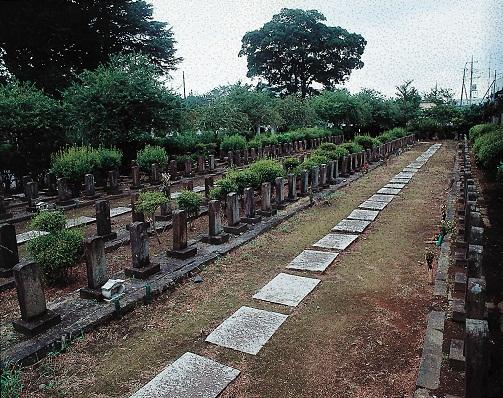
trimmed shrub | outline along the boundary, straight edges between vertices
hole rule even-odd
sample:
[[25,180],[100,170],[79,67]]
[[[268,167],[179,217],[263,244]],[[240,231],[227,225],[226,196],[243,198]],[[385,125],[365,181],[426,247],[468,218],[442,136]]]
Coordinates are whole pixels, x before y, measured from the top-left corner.
[[337,144],[331,143],[321,143],[317,149],[325,151],[333,151],[337,150],[338,146]]
[[32,240],[27,243],[27,250],[40,267],[46,281],[50,284],[62,283],[66,282],[69,268],[75,265],[83,250],[83,234],[81,230],[73,228],[71,229],[66,229],[43,236],[40,236]]
[[62,231],[66,226],[66,217],[62,211],[42,211],[34,217],[30,223],[29,227],[35,230],[45,231],[50,233],[54,233]]
[[326,164],[329,162],[329,158],[325,156],[317,154],[313,154],[301,164],[297,167],[296,174],[298,174],[303,170],[305,170],[310,171],[312,167],[318,166],[322,164]]
[[119,168],[122,162],[122,152],[115,148],[98,148],[97,150],[99,162],[99,169],[104,172],[104,171],[111,170]]
[[152,163],[157,163],[163,169],[166,165],[168,160],[168,156],[166,151],[163,147],[159,146],[146,145],[143,149],[139,150],[136,157],[138,164],[142,170],[146,171],[150,171]]
[[[330,160],[338,160],[338,159],[348,155],[349,151],[345,148],[339,145],[335,145],[335,148],[330,150],[326,149],[320,145],[321,146],[312,153],[315,155],[317,155],[325,157],[329,159]],[[330,144],[333,145],[335,144]]]
[[180,193],[177,199],[178,208],[186,211],[189,217],[196,217],[199,213],[199,209],[202,203],[202,199],[200,195],[192,191],[185,190]]
[[498,128],[498,129],[478,137],[475,141],[473,147],[478,165],[479,164],[484,168],[488,170],[495,170],[497,166],[503,159],[503,128]]
[[283,165],[284,169],[288,172],[290,172],[296,169],[301,163],[299,159],[295,157],[289,157],[283,160]]
[[480,124],[472,126],[469,130],[469,137],[472,142],[473,142],[479,137],[486,134],[494,131],[498,129],[499,126],[495,124],[487,123],[485,124]]
[[158,191],[145,191],[140,193],[138,200],[135,206],[135,210],[152,218],[156,211],[162,204],[167,204],[169,200],[166,195],[162,192]]
[[355,136],[353,141],[357,144],[361,146],[365,149],[372,149],[372,148],[375,144],[375,142],[373,138],[367,135],[359,135]]
[[273,183],[276,177],[284,176],[285,174],[282,164],[274,160],[264,159],[265,160],[260,160],[253,163],[247,168],[258,175],[259,185],[265,182],[269,182]]
[[246,148],[247,146],[246,139],[242,136],[238,134],[234,134],[234,135],[224,137],[220,146],[221,150],[225,151],[225,152],[233,150],[241,150]]
[[240,171],[235,170],[231,170],[225,177],[235,182],[238,192],[243,192],[245,188],[249,187],[258,188],[261,183],[260,176],[257,172],[250,168],[246,168]]
[[341,148],[345,149],[350,153],[357,153],[362,151],[363,149],[364,148],[360,145],[356,143],[352,142],[348,142],[340,145]]
[[210,199],[218,199],[223,200],[227,194],[233,192],[237,192],[238,188],[235,181],[226,177],[223,178],[215,182],[215,186],[210,191]]
[[405,129],[401,127],[396,127],[394,128],[389,130],[384,133],[388,133],[391,135],[392,139],[395,139],[404,137],[408,135],[408,131]]

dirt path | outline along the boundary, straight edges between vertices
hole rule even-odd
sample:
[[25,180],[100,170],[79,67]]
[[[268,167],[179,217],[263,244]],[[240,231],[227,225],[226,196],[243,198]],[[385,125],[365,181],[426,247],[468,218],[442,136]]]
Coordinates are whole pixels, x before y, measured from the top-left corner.
[[[223,393],[223,397],[393,397],[411,394],[414,385],[432,289],[428,284],[425,267],[420,265],[427,241],[436,233],[452,167],[454,146],[446,142],[395,200],[389,205],[356,243],[338,258],[325,274],[317,275],[323,283],[295,309],[252,300],[251,296],[285,267],[298,254],[328,232],[333,226],[430,145],[420,145],[340,191],[324,203],[299,214],[202,271],[203,284],[184,283],[171,294],[162,296],[151,305],[138,308],[126,317],[84,337],[63,354],[45,360],[25,372],[26,396],[112,397],[127,396],[152,378],[168,364],[187,351],[206,355],[242,370],[240,377]],[[292,314],[256,357],[204,343],[205,336],[242,305]]]

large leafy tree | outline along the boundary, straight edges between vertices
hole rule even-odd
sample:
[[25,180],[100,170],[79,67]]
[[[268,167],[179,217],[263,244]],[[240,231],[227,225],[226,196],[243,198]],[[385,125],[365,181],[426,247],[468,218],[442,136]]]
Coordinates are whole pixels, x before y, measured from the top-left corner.
[[326,20],[323,14],[315,10],[285,9],[273,16],[272,20],[263,25],[260,29],[246,33],[242,39],[242,47],[239,55],[247,57],[248,70],[247,77],[263,77],[269,86],[284,94],[295,94],[304,97],[316,91],[313,85],[317,84],[327,88],[333,88],[335,84],[343,82],[349,75],[353,69],[358,69],[364,67],[361,59],[366,43],[361,35],[349,32],[341,27],[333,27],[325,25],[322,21]]
[[152,20],[152,6],[143,0],[84,0],[80,1],[64,0],[30,1],[0,1],[0,79],[13,75],[21,81],[34,81],[38,87],[53,92],[66,86],[70,83],[74,75],[86,69],[93,69],[109,60],[111,54],[143,51],[164,74],[173,69],[180,60],[175,55],[173,32],[166,23]]
[[420,111],[421,96],[416,88],[412,85],[413,81],[409,80],[396,87],[396,104],[397,104],[400,116],[399,118],[401,123],[405,126],[407,123],[419,115]]
[[71,141],[93,145],[116,146],[123,151],[128,159],[146,142],[165,137],[168,132],[178,130],[180,126],[181,114],[181,99],[164,86],[160,79],[159,72],[143,54],[114,55],[109,62],[92,71],[84,71],[78,77],[77,81],[63,92],[63,101],[66,113],[65,118],[69,131],[69,137]]
[[364,89],[355,95],[364,116],[360,121],[360,127],[362,128],[362,132],[369,133],[372,135],[376,135],[382,131],[390,129],[395,126],[398,115],[398,109],[395,101],[387,98],[379,92],[371,89]]

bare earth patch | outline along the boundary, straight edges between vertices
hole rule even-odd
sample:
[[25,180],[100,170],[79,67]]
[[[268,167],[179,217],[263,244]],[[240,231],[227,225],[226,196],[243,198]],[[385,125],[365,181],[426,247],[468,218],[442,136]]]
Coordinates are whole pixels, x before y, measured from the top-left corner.
[[[315,275],[323,281],[296,309],[251,299],[253,294],[287,266],[292,259],[327,233],[336,224],[429,146],[421,144],[338,192],[325,202],[296,215],[276,228],[209,266],[200,273],[204,282],[198,285],[188,281],[148,306],[139,307],[127,316],[85,336],[64,353],[26,369],[23,377],[26,387],[25,397],[65,396],[72,397],[122,397],[131,394],[186,351],[204,355],[240,370],[242,375],[223,392],[222,397],[385,397],[410,396],[413,390],[432,292],[425,266],[421,264],[426,243],[436,231],[448,187],[454,152],[453,143],[445,143],[442,147],[352,246],[338,257],[326,273]],[[205,336],[242,305],[277,311],[290,316],[256,357],[204,343]],[[299,275],[315,276],[307,273],[288,271]]]

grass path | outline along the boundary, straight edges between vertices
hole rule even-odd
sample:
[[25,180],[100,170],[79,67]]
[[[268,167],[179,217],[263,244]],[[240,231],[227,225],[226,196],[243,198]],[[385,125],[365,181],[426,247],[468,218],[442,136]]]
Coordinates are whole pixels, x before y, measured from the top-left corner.
[[[46,360],[24,372],[24,381],[27,386],[26,396],[113,397],[127,396],[148,381],[167,365],[187,351],[205,355],[242,371],[240,377],[223,393],[223,397],[378,397],[408,395],[413,389],[431,294],[425,267],[418,264],[423,258],[425,243],[436,231],[448,187],[455,146],[446,142],[394,201],[382,213],[353,246],[341,255],[325,274],[317,275],[323,282],[295,309],[250,299],[252,295],[279,272],[298,254],[328,232],[337,223],[429,146],[423,143],[338,192],[325,202],[296,215],[273,230],[259,237],[201,272],[203,284],[185,283],[169,294],[161,297],[149,306],[140,307],[122,319],[87,335],[63,354]],[[204,343],[205,336],[242,305],[292,314],[256,357]]]

